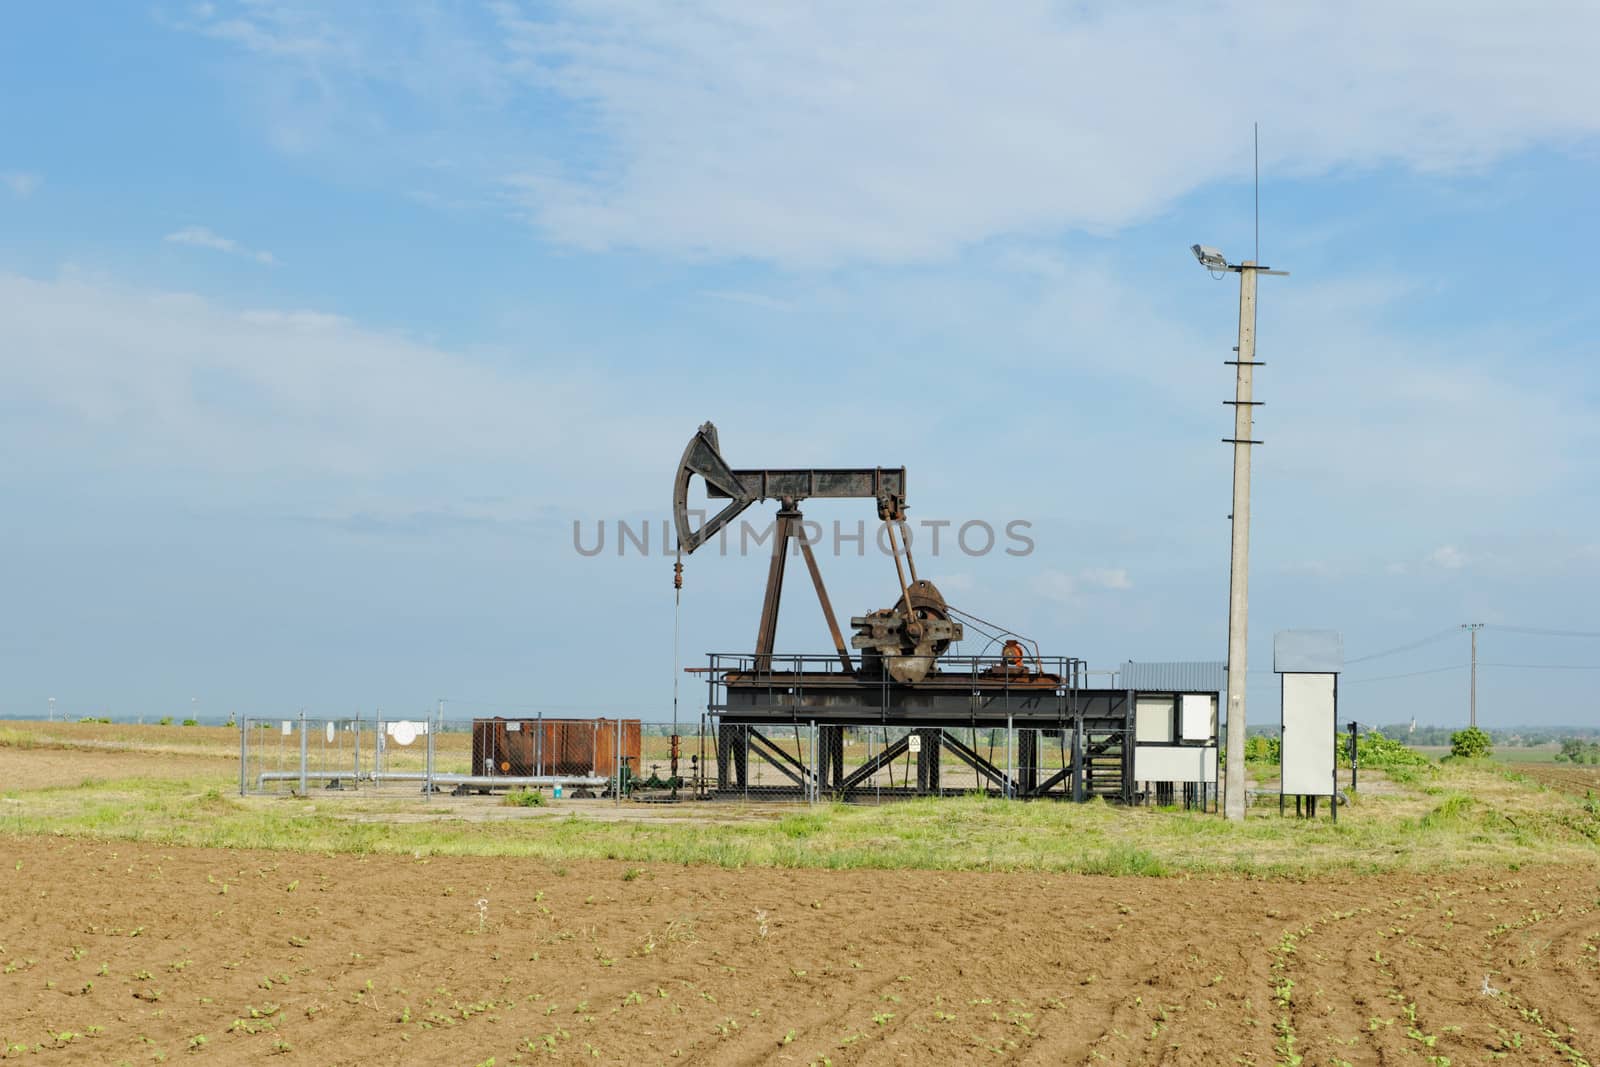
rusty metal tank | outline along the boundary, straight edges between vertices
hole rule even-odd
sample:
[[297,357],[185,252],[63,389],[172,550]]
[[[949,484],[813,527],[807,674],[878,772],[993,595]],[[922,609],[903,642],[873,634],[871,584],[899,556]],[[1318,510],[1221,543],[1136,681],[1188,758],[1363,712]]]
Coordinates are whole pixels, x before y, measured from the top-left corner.
[[503,718],[474,719],[472,726],[472,773],[492,776],[521,777],[541,775],[614,776],[617,772],[619,734],[621,756],[635,772],[641,764],[641,721],[637,719],[597,719]]

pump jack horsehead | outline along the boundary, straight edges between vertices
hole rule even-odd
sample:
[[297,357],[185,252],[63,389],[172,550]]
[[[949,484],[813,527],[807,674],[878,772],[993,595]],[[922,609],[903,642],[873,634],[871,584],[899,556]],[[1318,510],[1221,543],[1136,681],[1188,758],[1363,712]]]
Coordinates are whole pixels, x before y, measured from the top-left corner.
[[[741,513],[756,501],[775,500],[779,503],[772,554],[755,646],[755,667],[758,673],[770,673],[785,566],[792,538],[806,563],[841,666],[847,673],[863,678],[889,678],[902,683],[917,683],[936,673],[935,663],[963,634],[962,624],[951,619],[946,602],[933,582],[917,577],[905,516],[905,467],[732,470],[722,457],[715,426],[708,421],[691,437],[680,463],[674,487],[674,516],[680,554],[690,554],[726,528]],[[846,647],[810,542],[805,535],[799,503],[808,498],[875,498],[879,520],[885,523],[901,596],[893,607],[850,618],[856,632]],[[688,493],[692,476],[703,478],[709,498],[729,502],[697,529],[691,529]],[[852,660],[851,647],[862,653],[859,666]]]

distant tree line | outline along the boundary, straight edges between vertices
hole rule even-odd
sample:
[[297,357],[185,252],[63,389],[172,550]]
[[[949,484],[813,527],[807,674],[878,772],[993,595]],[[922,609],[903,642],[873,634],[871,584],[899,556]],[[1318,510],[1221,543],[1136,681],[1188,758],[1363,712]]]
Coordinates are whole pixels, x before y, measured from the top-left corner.
[[1555,757],[1556,761],[1570,762],[1576,764],[1600,764],[1600,741],[1589,741],[1576,737],[1563,739],[1560,744],[1560,750]]
[[[1600,741],[1600,728],[1567,726],[1533,726],[1529,727],[1484,729],[1494,747],[1529,747],[1557,743],[1573,737]],[[1408,723],[1383,725],[1380,729],[1387,736],[1399,738],[1411,745],[1448,747],[1459,727],[1418,725],[1413,729]]]

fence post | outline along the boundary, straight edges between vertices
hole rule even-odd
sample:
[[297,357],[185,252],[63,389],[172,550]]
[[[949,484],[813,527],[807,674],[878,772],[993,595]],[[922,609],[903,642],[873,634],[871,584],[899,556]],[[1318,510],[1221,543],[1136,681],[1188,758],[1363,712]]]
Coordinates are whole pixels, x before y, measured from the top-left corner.
[[[874,801],[881,804],[881,777],[882,767],[873,773],[871,778],[874,794]],[[866,731],[867,739],[867,749],[866,754],[868,764],[873,763],[875,756],[874,746],[875,738],[870,726]]]
[[247,788],[248,766],[248,718],[240,716],[240,797],[246,796]]
[[1008,712],[1007,720],[1006,779],[1004,784],[1003,795],[1008,799],[1014,799],[1014,784],[1015,766],[1014,762],[1015,736],[1013,716]]
[[308,741],[306,731],[306,720],[305,713],[302,708],[299,714],[299,789],[302,797],[308,794],[307,780],[307,759]]
[[354,740],[353,778],[353,787],[358,789],[359,787],[361,761],[360,756],[360,718],[358,710],[355,716],[352,727]]
[[433,779],[435,767],[435,731],[431,723],[425,720],[427,742],[425,756],[425,797],[431,802],[434,789]]
[[820,801],[820,776],[822,761],[820,753],[818,728],[816,722],[812,721],[809,729],[811,752],[811,774],[809,780],[810,803],[814,804]]

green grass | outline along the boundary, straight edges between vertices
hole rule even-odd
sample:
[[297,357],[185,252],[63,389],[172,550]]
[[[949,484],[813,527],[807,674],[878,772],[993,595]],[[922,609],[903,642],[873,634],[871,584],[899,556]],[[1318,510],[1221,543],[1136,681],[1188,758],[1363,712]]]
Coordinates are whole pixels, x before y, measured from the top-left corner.
[[539,807],[545,804],[545,795],[541,789],[510,789],[501,796],[501,803],[506,806],[521,807]]
[[508,812],[503,806],[469,797],[454,802],[338,796],[309,799],[238,798],[220,781],[87,781],[74,787],[11,792],[0,809],[0,833],[73,835],[179,845],[350,853],[523,856],[553,861],[592,859],[701,865],[855,869],[988,869],[1160,876],[1202,871],[1289,877],[1333,870],[1437,869],[1464,864],[1595,863],[1600,857],[1600,815],[1593,805],[1486,767],[1426,768],[1411,786],[1363,776],[1374,788],[1341,812],[1339,820],[1279,818],[1275,801],[1253,810],[1242,826],[1213,814],[1122,808],[1108,804],[1022,803],[975,797],[916,800],[877,805],[825,805],[799,809],[716,804],[643,812],[594,801]]

